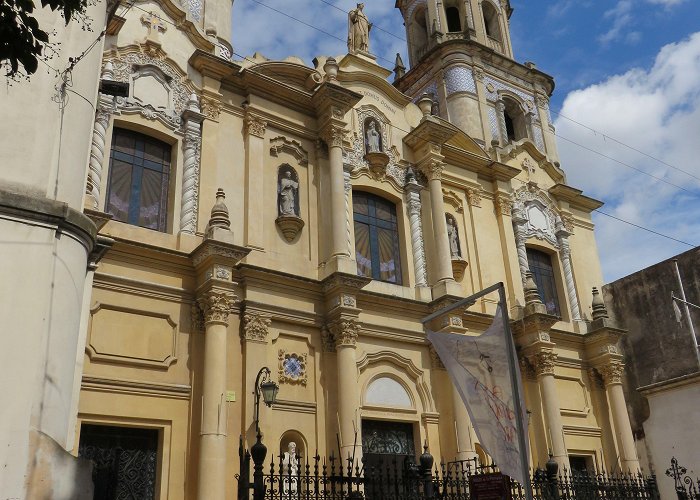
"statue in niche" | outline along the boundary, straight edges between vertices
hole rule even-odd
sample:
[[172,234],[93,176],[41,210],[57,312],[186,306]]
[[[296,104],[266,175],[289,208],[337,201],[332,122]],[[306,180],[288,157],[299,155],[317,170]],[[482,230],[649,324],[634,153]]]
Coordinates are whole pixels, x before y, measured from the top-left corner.
[[366,153],[373,153],[382,152],[382,141],[381,134],[377,126],[376,120],[372,119],[368,119],[365,123],[365,141]]
[[372,27],[363,11],[364,7],[364,3],[358,3],[356,8],[348,13],[348,50],[350,53],[361,52],[369,53],[369,33]]
[[286,165],[279,168],[278,179],[278,216],[290,216],[299,217],[299,202],[298,195],[299,185],[296,173],[290,166]]
[[461,253],[459,241],[458,230],[456,222],[450,215],[446,215],[446,222],[447,226],[448,238],[450,245],[450,251],[452,259],[461,259]]
[[284,457],[282,461],[282,478],[283,490],[285,494],[285,498],[298,498],[297,490],[297,486],[299,470],[299,459],[296,452],[296,442],[290,442],[288,446],[288,451],[284,453]]

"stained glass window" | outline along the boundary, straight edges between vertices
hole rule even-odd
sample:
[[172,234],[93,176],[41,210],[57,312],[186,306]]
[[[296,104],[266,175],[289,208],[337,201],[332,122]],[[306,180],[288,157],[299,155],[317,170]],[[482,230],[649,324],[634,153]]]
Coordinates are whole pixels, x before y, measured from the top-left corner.
[[169,176],[171,156],[171,145],[139,133],[123,129],[115,129],[113,134],[107,195],[106,210],[116,220],[143,227],[166,232]]
[[554,271],[550,255],[544,252],[527,247],[527,254],[529,267],[539,292],[540,298],[546,307],[547,313],[556,316],[561,316],[555,278]]
[[401,284],[401,273],[398,228],[395,205],[390,202],[372,194],[355,191],[353,195],[353,203],[357,270],[358,275],[392,283]]

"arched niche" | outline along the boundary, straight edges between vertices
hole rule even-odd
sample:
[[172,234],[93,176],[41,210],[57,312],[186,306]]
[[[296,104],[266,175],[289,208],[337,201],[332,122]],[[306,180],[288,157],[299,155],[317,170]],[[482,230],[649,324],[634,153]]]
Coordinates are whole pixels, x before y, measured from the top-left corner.
[[298,173],[293,167],[286,163],[278,166],[277,187],[277,209],[279,217],[288,216],[300,217],[300,212],[299,195],[300,193]]
[[405,386],[394,378],[383,374],[372,379],[367,386],[364,396],[364,402],[366,405],[404,408],[414,408],[414,403],[408,391]]
[[381,124],[374,116],[367,116],[363,123],[363,134],[365,150],[365,153],[379,152],[383,152],[385,147],[383,139],[383,132]]
[[420,6],[415,10],[409,26],[409,40],[411,45],[413,60],[416,62],[426,46],[428,41],[428,33],[427,10],[424,6]]
[[462,257],[462,253],[458,226],[457,222],[455,218],[452,214],[446,213],[445,216],[450,247],[450,252],[453,259]]
[[487,0],[482,1],[482,8],[485,31],[487,36],[499,42],[503,42],[503,38],[500,25],[498,8],[494,4]]
[[506,94],[500,96],[503,103],[503,111],[506,129],[505,131],[506,137],[506,142],[516,142],[530,137],[528,119],[525,111],[519,100],[512,96]]
[[457,0],[448,0],[444,3],[445,15],[447,23],[447,32],[460,32],[464,31],[464,21],[463,23],[464,16]]
[[288,452],[290,442],[294,442],[296,445],[296,452],[302,463],[306,462],[308,448],[306,439],[301,433],[295,430],[288,430],[280,437],[279,448],[279,456],[284,456],[284,452]]

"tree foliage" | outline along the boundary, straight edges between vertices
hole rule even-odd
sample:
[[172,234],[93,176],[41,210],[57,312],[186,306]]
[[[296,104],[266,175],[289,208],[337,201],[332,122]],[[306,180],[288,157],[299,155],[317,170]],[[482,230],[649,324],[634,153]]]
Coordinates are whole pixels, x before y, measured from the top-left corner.
[[[48,32],[42,29],[34,15],[35,5],[32,0],[0,0],[0,64],[6,71],[6,76],[11,78],[23,72],[29,75],[35,73],[38,67],[39,60],[47,57],[47,50],[51,44]],[[48,7],[53,11],[59,11],[63,17],[66,26],[74,17],[86,21],[85,11],[89,0],[41,0],[42,7]]]

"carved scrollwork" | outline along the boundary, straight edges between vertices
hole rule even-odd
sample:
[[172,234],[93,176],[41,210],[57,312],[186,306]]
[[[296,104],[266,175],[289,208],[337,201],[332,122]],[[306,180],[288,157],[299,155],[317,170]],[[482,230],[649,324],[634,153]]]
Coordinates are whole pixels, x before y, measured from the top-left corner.
[[329,325],[330,330],[334,338],[336,347],[343,346],[355,346],[359,336],[360,328],[359,323],[354,319],[341,319]]
[[428,179],[429,181],[436,180],[441,180],[444,167],[444,163],[436,160],[430,160],[425,164],[421,166],[421,169]]
[[251,115],[247,115],[244,120],[245,124],[245,128],[246,134],[261,138],[264,138],[265,131],[267,126],[267,121],[255,116]]
[[243,326],[242,333],[243,339],[248,341],[267,342],[267,339],[271,323],[270,319],[257,313],[247,312],[243,318]]
[[323,139],[329,147],[342,147],[347,132],[344,128],[335,125],[331,125],[324,130],[322,134]]
[[553,352],[549,351],[542,351],[544,352],[539,352],[529,357],[530,362],[534,368],[538,377],[548,375],[554,375],[556,362],[558,356]]
[[481,189],[473,188],[467,188],[466,190],[467,200],[468,204],[473,207],[481,207],[481,203],[482,197]]
[[278,354],[278,379],[280,383],[307,385],[307,354],[300,354],[293,352],[289,352],[284,349],[279,349]]
[[495,194],[494,200],[494,204],[496,212],[504,216],[511,216],[512,211],[513,207],[513,202],[512,198],[508,195],[500,192]]
[[619,361],[612,361],[607,364],[597,368],[600,373],[606,386],[617,384],[621,384],[624,371],[624,364]]
[[220,291],[208,291],[196,299],[204,314],[204,319],[205,325],[212,323],[222,323],[228,326],[228,319],[230,314],[234,312],[237,301],[236,295],[230,292]]

